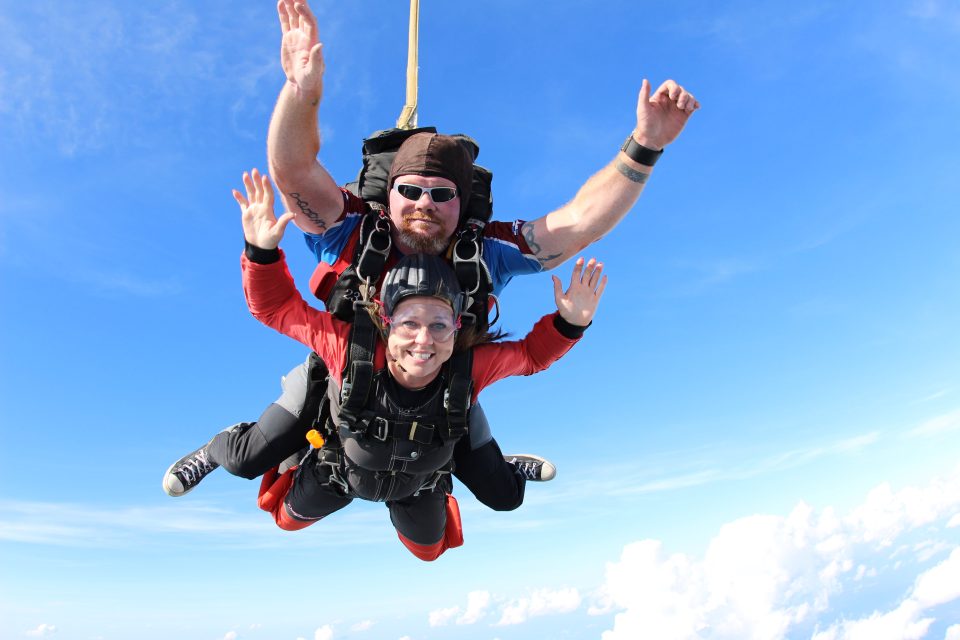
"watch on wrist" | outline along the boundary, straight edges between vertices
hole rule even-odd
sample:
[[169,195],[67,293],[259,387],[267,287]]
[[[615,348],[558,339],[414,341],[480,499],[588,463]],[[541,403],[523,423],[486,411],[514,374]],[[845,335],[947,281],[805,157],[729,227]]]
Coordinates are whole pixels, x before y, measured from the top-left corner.
[[658,150],[654,150],[640,144],[635,141],[631,133],[622,146],[621,149],[629,158],[642,165],[653,167],[663,153],[663,149]]

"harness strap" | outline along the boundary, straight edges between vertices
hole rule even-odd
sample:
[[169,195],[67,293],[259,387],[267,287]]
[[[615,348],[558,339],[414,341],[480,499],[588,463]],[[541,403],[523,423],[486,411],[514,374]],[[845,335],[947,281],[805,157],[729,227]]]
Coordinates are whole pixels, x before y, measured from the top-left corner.
[[438,429],[435,423],[419,420],[394,420],[381,416],[372,415],[368,416],[363,415],[358,422],[362,423],[361,429],[368,436],[383,441],[389,438],[412,441],[425,445],[431,444],[438,433]]
[[378,335],[378,330],[369,315],[363,302],[357,300],[354,304],[354,316],[350,336],[347,363],[342,382],[340,415],[350,424],[354,424],[368,403],[374,375],[373,359]]
[[301,419],[309,420],[309,426],[322,432],[326,431],[326,428],[330,414],[329,398],[326,392],[329,373],[326,365],[317,353],[312,352],[308,358],[307,367],[307,387],[304,405],[301,414]]
[[488,300],[493,288],[492,278],[482,255],[484,222],[472,218],[459,232],[451,252],[451,260],[458,281],[467,298],[461,322],[463,327],[476,327],[478,331],[486,331],[489,326],[488,313],[489,309]]
[[[370,212],[364,217],[362,235],[361,240],[358,244],[358,252],[353,264],[361,281],[366,284],[377,283],[381,277],[392,248],[392,240],[390,230],[390,223],[384,207],[376,203],[369,203]],[[367,294],[372,297],[373,291]]]
[[[445,416],[422,416],[414,420],[395,420],[365,408],[367,403],[360,403],[361,384],[357,381],[349,386],[345,381],[341,393],[341,417],[353,433],[383,441],[391,438],[412,441],[428,446],[438,437],[445,442],[461,438],[467,434],[469,429],[469,413],[472,400],[473,383],[472,376],[472,349],[454,354],[448,363],[446,376],[449,380],[444,391],[443,402]],[[361,362],[352,362],[350,369],[352,375],[368,375],[366,368],[360,369],[354,368]],[[372,367],[368,386],[372,387]],[[369,398],[369,387],[366,392]]]
[[353,236],[334,265],[319,264],[311,279],[310,285],[316,296],[324,300],[327,310],[339,319],[349,322],[353,320],[354,302],[363,299],[364,293],[372,299],[375,286],[379,281],[390,258],[392,242],[388,217],[383,207],[377,203],[369,202],[367,212],[361,220],[359,233]]
[[342,453],[340,449],[334,449],[324,446],[323,448],[315,451],[318,463],[329,468],[329,476],[326,482],[321,484],[334,486],[338,488],[343,495],[349,495],[350,491],[348,484],[341,473]]
[[473,386],[472,369],[473,351],[472,349],[454,353],[449,362],[450,379],[444,397],[444,405],[447,412],[447,428],[441,431],[441,438],[448,439],[457,439],[465,436],[468,432],[469,411],[471,406]]

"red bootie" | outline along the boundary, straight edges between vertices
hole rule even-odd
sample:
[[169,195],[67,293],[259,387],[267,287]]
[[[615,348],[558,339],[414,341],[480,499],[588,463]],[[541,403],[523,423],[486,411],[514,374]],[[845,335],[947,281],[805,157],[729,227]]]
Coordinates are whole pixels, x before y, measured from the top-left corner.
[[292,531],[299,530],[311,525],[315,521],[304,521],[295,519],[290,516],[284,506],[284,499],[293,483],[295,467],[290,468],[280,476],[276,467],[266,473],[262,478],[258,499],[258,506],[263,510],[270,512],[278,526],[285,530]]
[[446,522],[444,539],[447,548],[453,548],[461,546],[463,542],[462,526],[459,508],[456,499],[451,494],[447,494],[446,507]]
[[446,494],[446,523],[443,537],[437,542],[430,545],[418,544],[407,538],[398,532],[398,536],[403,545],[418,558],[425,561],[434,561],[449,548],[459,547],[463,544],[462,527],[458,503],[452,495]]
[[418,558],[424,561],[432,561],[439,557],[446,549],[445,538],[442,538],[437,542],[431,545],[420,545],[407,538],[398,532],[397,534],[402,544]]

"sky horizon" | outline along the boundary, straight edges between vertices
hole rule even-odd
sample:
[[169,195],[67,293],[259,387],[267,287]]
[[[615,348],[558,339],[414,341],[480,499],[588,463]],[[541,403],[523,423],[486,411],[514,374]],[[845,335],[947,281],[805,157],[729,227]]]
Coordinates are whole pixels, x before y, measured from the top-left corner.
[[[609,162],[632,127],[640,81],[677,80],[702,102],[680,138],[667,148],[640,200],[618,227],[583,253],[603,259],[610,282],[595,321],[580,344],[546,373],[498,382],[480,397],[504,453],[539,453],[558,465],[555,481],[528,485],[524,505],[514,512],[492,513],[458,485],[466,543],[432,563],[419,562],[399,544],[382,505],[359,502],[302,532],[283,532],[254,504],[258,484],[217,471],[190,495],[171,500],[159,487],[166,466],[232,423],[254,420],[279,393],[279,378],[307,356],[303,347],[257,323],[246,309],[240,285],[241,227],[231,191],[251,167],[264,168],[267,123],[283,78],[278,59],[280,35],[274,2],[18,3],[0,0],[0,294],[4,303],[0,333],[0,460],[8,478],[0,494],[0,638],[266,640],[516,640],[533,636],[568,639],[960,640],[960,220],[960,155],[960,9],[940,0],[896,0],[869,7],[827,1],[804,4],[608,2],[588,9],[576,2],[421,3],[419,124],[472,135],[480,144],[479,163],[493,170],[494,216],[500,220],[533,219],[567,202],[588,177]],[[326,58],[320,159],[341,185],[356,177],[362,137],[394,124],[404,101],[408,3],[371,0],[346,4],[314,1]],[[501,328],[521,336],[554,305],[549,274],[514,279],[501,297]],[[314,261],[294,228],[281,243],[302,292]],[[571,262],[551,272],[568,278]]]

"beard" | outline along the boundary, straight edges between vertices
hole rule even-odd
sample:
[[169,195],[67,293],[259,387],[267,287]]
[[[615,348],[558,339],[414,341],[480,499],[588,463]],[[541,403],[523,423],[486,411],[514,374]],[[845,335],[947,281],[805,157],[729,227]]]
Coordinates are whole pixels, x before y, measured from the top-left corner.
[[417,233],[411,230],[412,225],[410,220],[405,218],[397,230],[399,241],[414,253],[421,253],[433,255],[440,255],[450,243],[451,238],[443,236],[439,234],[425,235],[421,233]]

